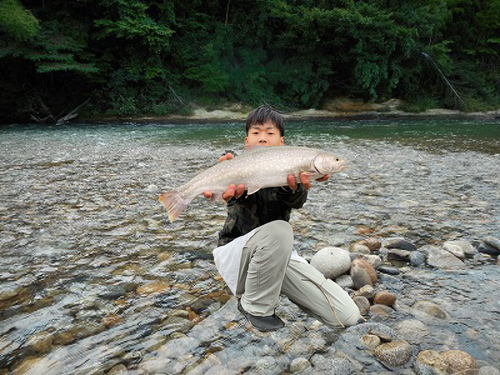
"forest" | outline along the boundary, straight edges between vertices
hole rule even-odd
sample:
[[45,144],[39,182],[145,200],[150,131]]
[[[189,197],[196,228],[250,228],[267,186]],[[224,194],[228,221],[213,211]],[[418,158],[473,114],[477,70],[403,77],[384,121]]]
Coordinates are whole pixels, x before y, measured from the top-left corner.
[[367,102],[379,102],[394,98],[404,101],[404,110],[417,112],[430,108],[451,108],[466,111],[483,111],[500,108],[500,1],[496,0],[199,0],[184,1],[166,0],[0,0],[0,123],[29,122],[51,123],[77,109],[88,118],[112,116],[187,114],[195,105],[208,107],[236,103],[251,105],[267,103],[284,110],[318,108],[327,100],[339,97],[361,99]]

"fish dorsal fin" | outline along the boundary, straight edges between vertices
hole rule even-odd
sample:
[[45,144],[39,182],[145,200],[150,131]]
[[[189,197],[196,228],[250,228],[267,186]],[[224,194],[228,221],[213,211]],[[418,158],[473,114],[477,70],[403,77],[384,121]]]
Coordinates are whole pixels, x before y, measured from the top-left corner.
[[262,186],[256,185],[252,186],[249,186],[247,191],[247,195],[250,195],[255,193],[262,188],[260,187]]

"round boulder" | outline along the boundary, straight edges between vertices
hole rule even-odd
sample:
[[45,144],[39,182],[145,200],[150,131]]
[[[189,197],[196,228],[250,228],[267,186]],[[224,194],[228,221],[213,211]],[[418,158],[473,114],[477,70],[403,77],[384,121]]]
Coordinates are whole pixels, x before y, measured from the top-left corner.
[[337,247],[327,247],[318,251],[312,258],[310,264],[319,271],[327,278],[334,279],[347,272],[351,266],[351,259],[348,251]]

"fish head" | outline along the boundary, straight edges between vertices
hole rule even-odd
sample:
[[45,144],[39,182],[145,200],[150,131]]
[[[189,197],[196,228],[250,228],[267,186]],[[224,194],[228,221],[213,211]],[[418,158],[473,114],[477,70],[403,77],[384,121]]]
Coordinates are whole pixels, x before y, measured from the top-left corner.
[[336,173],[340,172],[348,168],[348,166],[343,164],[346,164],[346,160],[327,153],[319,153],[314,159],[313,163],[316,170],[319,174],[324,175]]

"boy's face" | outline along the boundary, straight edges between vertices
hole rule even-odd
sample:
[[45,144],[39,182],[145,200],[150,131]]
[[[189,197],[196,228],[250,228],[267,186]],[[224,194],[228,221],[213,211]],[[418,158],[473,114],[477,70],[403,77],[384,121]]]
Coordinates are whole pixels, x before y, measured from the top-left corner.
[[248,146],[284,146],[284,139],[281,135],[279,129],[270,121],[263,124],[255,124],[251,126],[245,139],[245,145]]

